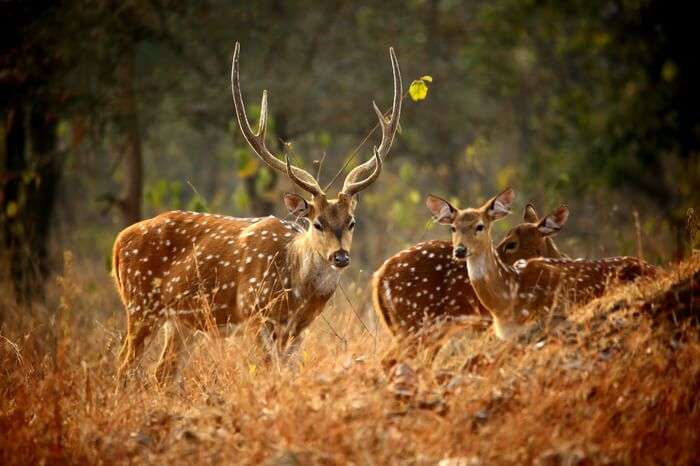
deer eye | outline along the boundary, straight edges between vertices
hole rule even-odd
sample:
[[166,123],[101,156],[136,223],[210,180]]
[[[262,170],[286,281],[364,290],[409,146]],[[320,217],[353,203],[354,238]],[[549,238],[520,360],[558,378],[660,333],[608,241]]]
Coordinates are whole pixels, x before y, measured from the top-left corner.
[[314,228],[319,231],[322,231],[323,228],[320,222],[317,221],[313,223]]
[[513,250],[517,247],[517,243],[515,242],[509,242],[505,245],[505,249],[508,250]]
[[350,222],[348,226],[348,230],[352,230],[355,227],[356,223],[355,219],[353,218]]
[[456,232],[457,231],[456,227],[452,225],[451,228],[450,226],[452,232]]
[[476,231],[479,232],[483,231],[484,229],[484,225],[482,224],[478,224],[476,227]]

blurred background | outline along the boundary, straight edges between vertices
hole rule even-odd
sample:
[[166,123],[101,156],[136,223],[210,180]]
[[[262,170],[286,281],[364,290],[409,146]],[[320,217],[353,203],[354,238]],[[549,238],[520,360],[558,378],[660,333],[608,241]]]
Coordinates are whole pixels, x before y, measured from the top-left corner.
[[[518,1],[514,0],[308,1],[169,1],[165,0],[77,1],[0,1],[0,280],[21,299],[41,298],[44,285],[58,267],[64,250],[70,250],[85,270],[107,276],[112,244],[118,231],[128,224],[170,209],[202,210],[239,216],[285,215],[280,193],[294,189],[287,179],[261,166],[241,136],[235,121],[230,91],[231,58],[235,41],[241,42],[241,79],[250,119],[257,119],[262,89],[270,90],[269,146],[279,151],[288,142],[297,164],[315,173],[315,162],[325,157],[319,177],[327,184],[348,158],[351,166],[369,157],[377,132],[362,144],[376,123],[372,100],[388,111],[393,93],[388,46],[397,48],[406,94],[400,132],[379,181],[361,195],[350,276],[362,284],[382,261],[405,246],[429,238],[449,238],[448,230],[431,225],[423,200],[427,192],[443,196],[463,207],[479,203],[510,184],[518,193],[517,213],[499,226],[497,237],[520,220],[525,202],[534,202],[541,214],[565,202],[572,209],[569,225],[557,238],[562,250],[573,256],[640,254],[658,264],[681,258],[694,247],[687,223],[700,197],[700,63],[693,15],[676,3],[652,0]],[[335,195],[343,178],[329,190]]]

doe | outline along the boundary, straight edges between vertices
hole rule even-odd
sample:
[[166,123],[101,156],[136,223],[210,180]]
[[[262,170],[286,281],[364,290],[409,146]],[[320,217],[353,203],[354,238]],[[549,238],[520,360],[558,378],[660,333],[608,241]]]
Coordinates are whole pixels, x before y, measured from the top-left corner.
[[[496,335],[503,340],[518,334],[526,321],[551,311],[561,304],[581,304],[600,296],[612,285],[632,281],[641,276],[654,275],[656,268],[639,259],[632,257],[613,257],[599,260],[539,258],[517,261],[512,266],[506,265],[494,249],[491,237],[491,227],[494,222],[510,214],[515,192],[508,188],[479,207],[458,210],[445,200],[433,197],[428,206],[438,222],[451,226],[453,250],[456,257],[466,260],[469,279],[479,300],[492,316]],[[560,227],[556,221],[544,225],[555,233]]]
[[[419,243],[388,258],[374,274],[372,285],[372,294],[375,311],[380,314],[389,330],[397,336],[415,333],[427,327],[461,319],[467,316],[485,316],[489,313],[481,304],[468,278],[466,263],[453,255],[452,242],[443,240],[434,240]],[[562,258],[566,256],[559,251],[551,236],[563,226],[569,215],[568,207],[561,206],[547,216],[540,218],[533,205],[527,204],[523,217],[523,223],[511,229],[496,248],[497,254],[505,264],[511,265],[518,260],[539,257]],[[435,202],[447,202],[432,196],[426,201],[429,205]],[[550,225],[558,226],[555,231]]]

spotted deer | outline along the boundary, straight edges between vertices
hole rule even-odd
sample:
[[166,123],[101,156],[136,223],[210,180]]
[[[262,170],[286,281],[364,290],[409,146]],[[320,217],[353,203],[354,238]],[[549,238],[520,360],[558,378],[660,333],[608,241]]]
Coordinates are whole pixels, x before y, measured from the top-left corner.
[[[373,276],[372,294],[375,311],[381,315],[388,329],[395,335],[412,334],[430,325],[462,319],[467,316],[485,316],[489,313],[480,303],[469,281],[465,262],[454,257],[452,243],[444,240],[433,240],[417,244],[398,253],[386,260]],[[523,223],[511,229],[496,248],[498,254],[505,263],[510,265],[518,260],[541,256],[555,258],[567,257],[558,250],[551,237],[551,230],[544,226],[555,221],[561,229],[568,217],[568,207],[562,206],[540,220],[533,205],[527,204],[523,217]]]
[[[491,227],[494,222],[510,214],[515,194],[512,188],[508,188],[479,207],[459,210],[443,199],[432,196],[428,197],[427,204],[437,222],[451,226],[453,253],[457,258],[466,261],[469,280],[482,306],[488,310],[492,317],[496,334],[501,339],[508,339],[517,334],[525,322],[542,316],[566,304],[581,304],[600,296],[612,285],[632,281],[641,276],[653,275],[656,268],[635,257],[614,257],[597,260],[558,258],[535,258],[518,260],[511,265],[506,264],[493,247],[491,236]],[[554,235],[562,226],[556,217],[547,219],[542,226],[544,231]]]
[[156,369],[156,378],[161,381],[176,370],[176,357],[182,342],[174,330],[173,321],[181,322],[189,329],[207,329],[207,322],[219,326],[248,323],[256,327],[273,349],[288,349],[300,341],[300,334],[321,312],[336,288],[341,270],[349,265],[358,193],[372,184],[380,176],[383,160],[391,148],[399,123],[401,108],[402,84],[399,66],[394,49],[389,50],[394,82],[393,106],[387,119],[373,102],[381,131],[381,140],[371,159],[353,168],[348,174],[336,199],[329,198],[311,173],[291,165],[288,156],[284,162],[267,148],[265,138],[268,111],[267,92],[263,92],[258,132],[253,132],[246,114],[239,81],[239,43],[235,44],[231,74],[233,99],[238,125],[251,148],[268,166],[285,174],[299,187],[313,196],[309,202],[298,194],[284,194],[284,204],[296,221],[287,221],[276,217],[244,218],[180,211],[168,212],[128,227],[117,236],[113,251],[114,279],[126,309],[127,329],[119,359],[118,379],[123,380],[125,374],[143,351],[145,339],[165,324],[165,341]]

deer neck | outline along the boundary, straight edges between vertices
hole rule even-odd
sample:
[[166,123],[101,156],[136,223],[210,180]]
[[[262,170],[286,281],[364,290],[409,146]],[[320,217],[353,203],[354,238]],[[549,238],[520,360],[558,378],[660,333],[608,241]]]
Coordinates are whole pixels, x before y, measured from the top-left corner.
[[288,250],[288,260],[291,265],[292,281],[294,292],[300,295],[312,293],[321,297],[330,297],[336,289],[339,280],[340,270],[332,267],[329,261],[325,258],[314,248],[310,233],[308,231],[291,240]]
[[517,289],[517,283],[515,279],[513,269],[508,267],[501,261],[493,247],[492,245],[483,250],[472,252],[467,259],[467,264],[469,279],[479,299],[492,315],[497,336],[502,339],[508,339],[512,334],[510,322],[511,309]]
[[559,251],[554,242],[551,238],[547,237],[545,240],[545,247],[543,257],[554,258],[566,258],[569,257]]

